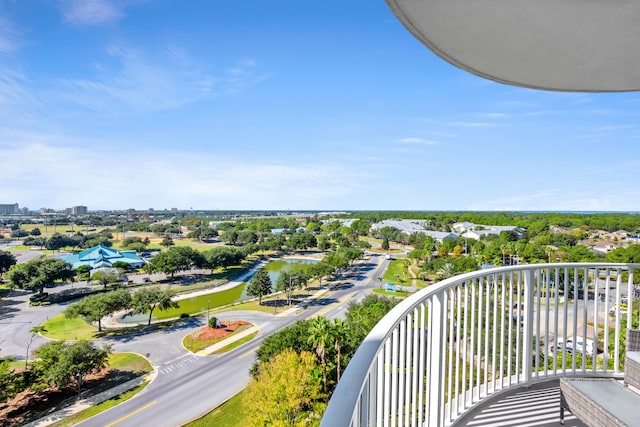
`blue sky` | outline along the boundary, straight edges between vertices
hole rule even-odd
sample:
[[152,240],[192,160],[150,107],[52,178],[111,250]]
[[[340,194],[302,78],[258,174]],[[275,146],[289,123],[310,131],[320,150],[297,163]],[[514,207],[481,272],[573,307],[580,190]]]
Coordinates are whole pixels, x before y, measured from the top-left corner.
[[31,209],[87,205],[90,210],[135,208],[373,210],[640,210],[640,189],[637,176],[640,164],[640,94],[583,94],[534,91],[493,83],[457,69],[433,55],[402,27],[383,0],[266,1],[170,0],[0,0],[0,203],[18,203]]

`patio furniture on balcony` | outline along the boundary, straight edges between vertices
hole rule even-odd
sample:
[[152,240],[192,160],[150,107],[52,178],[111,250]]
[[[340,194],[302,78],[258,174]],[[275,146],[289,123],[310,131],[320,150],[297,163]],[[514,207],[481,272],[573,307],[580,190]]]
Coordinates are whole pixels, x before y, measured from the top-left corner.
[[640,391],[640,330],[628,330],[626,337],[626,348],[625,369],[624,380],[625,384],[634,387]]
[[[634,269],[640,269],[640,264],[588,263],[559,263],[503,267],[462,274],[427,287],[401,302],[376,325],[351,360],[335,390],[320,427],[372,426],[381,427],[425,427],[463,425],[484,409],[484,405],[512,392],[548,383],[554,386],[561,377],[623,380],[624,353],[621,344],[621,331],[632,323],[632,312],[609,314],[610,304],[620,304],[624,297],[632,307]],[[553,423],[557,423],[560,397],[558,392],[553,410]],[[636,340],[632,331],[628,337],[629,346]],[[634,358],[628,357],[625,368],[629,370]],[[594,298],[600,289],[606,301]],[[566,342],[592,344],[567,346]],[[472,425],[483,425],[475,420]]]
[[640,395],[625,387],[616,380],[608,378],[560,378],[561,395],[560,414],[560,423],[564,425],[564,412],[568,410],[579,418],[587,425],[591,427],[640,427],[640,419],[636,410],[640,405]]

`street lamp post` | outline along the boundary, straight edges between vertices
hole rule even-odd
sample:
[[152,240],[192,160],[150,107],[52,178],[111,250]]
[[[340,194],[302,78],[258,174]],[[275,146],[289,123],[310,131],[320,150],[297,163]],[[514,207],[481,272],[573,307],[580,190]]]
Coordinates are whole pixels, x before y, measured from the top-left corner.
[[81,388],[82,376],[80,371],[77,371],[76,373],[76,377],[78,389],[78,400],[81,396]]
[[210,300],[208,300],[207,311],[207,325],[209,325],[210,317]]

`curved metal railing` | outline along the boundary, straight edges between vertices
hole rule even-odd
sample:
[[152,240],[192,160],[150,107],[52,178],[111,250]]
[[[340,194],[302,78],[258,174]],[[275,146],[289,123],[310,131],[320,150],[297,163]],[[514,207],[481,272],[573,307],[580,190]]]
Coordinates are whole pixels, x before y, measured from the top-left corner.
[[633,295],[633,269],[640,269],[640,264],[588,263],[564,263],[510,266],[471,272],[442,281],[418,292],[395,307],[377,324],[354,355],[335,390],[322,420],[321,427],[352,426],[449,426],[484,399],[499,391],[553,377],[567,375],[620,376],[624,345],[622,339],[627,324],[631,325],[631,306]]

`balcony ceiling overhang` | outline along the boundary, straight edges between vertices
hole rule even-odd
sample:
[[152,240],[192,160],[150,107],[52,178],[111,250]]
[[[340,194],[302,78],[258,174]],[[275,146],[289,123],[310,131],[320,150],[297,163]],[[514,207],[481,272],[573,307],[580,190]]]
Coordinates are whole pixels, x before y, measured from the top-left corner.
[[531,88],[559,91],[608,92],[640,90],[640,1],[636,0],[386,0],[391,9],[408,30],[432,51],[453,65],[485,78],[507,84]]

